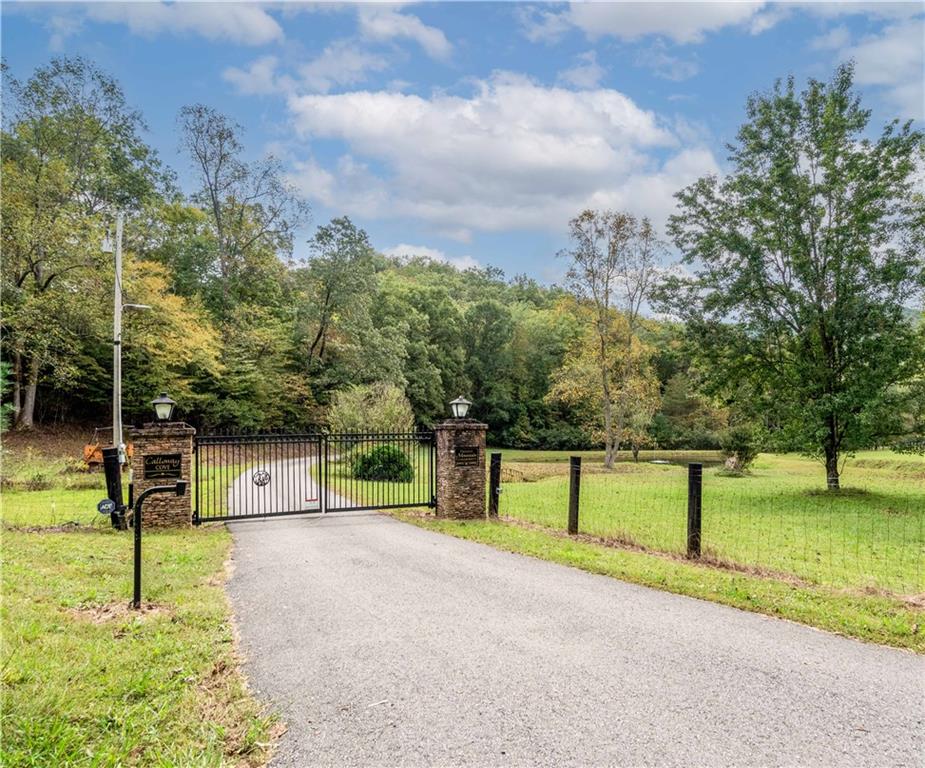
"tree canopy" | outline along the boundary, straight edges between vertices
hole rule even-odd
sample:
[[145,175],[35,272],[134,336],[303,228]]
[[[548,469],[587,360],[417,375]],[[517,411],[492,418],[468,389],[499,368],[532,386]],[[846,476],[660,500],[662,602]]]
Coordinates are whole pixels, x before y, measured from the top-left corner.
[[694,276],[674,279],[666,286],[667,306],[682,318],[706,361],[717,392],[735,393],[758,413],[767,413],[785,442],[824,459],[829,488],[839,487],[840,458],[848,451],[873,444],[891,435],[898,410],[896,385],[915,375],[922,365],[922,342],[904,310],[924,284],[921,246],[922,204],[913,194],[924,136],[907,124],[890,123],[873,142],[864,135],[870,118],[853,87],[851,65],[842,65],[828,84],[814,80],[799,94],[792,79],[777,83],[770,93],[751,96],[737,143],[730,148],[731,171],[723,178],[705,177],[678,194],[679,211],[670,221],[669,230]]
[[126,314],[123,338],[125,420],[146,420],[150,397],[166,388],[180,404],[180,416],[202,428],[353,428],[368,420],[371,402],[388,402],[389,424],[427,426],[447,415],[447,401],[463,394],[474,402],[471,415],[487,422],[492,445],[554,449],[604,446],[609,463],[619,448],[718,448],[743,435],[761,435],[762,444],[823,457],[830,487],[839,486],[839,462],[846,453],[870,445],[920,446],[925,432],[925,324],[919,303],[925,283],[925,199],[915,183],[923,167],[923,136],[910,125],[891,123],[874,139],[847,65],[827,83],[811,81],[801,93],[791,79],[749,99],[726,176],[703,178],[681,192],[668,231],[684,262],[682,270],[666,270],[669,257],[653,224],[629,211],[583,211],[562,227],[570,237],[564,285],[547,285],[488,266],[461,270],[423,256],[390,258],[376,251],[366,232],[345,215],[318,224],[308,238],[308,258],[295,260],[295,239],[310,221],[310,211],[275,159],[247,160],[243,128],[205,104],[181,109],[176,134],[194,184],[184,191],[146,143],[143,118],[128,105],[118,83],[84,58],[60,58],[41,68],[24,84],[7,77],[3,94],[2,289],[0,389],[5,389],[2,410],[19,429],[50,421],[106,422],[110,398],[113,265],[99,244],[117,210],[125,214],[124,300],[153,306],[153,312]]

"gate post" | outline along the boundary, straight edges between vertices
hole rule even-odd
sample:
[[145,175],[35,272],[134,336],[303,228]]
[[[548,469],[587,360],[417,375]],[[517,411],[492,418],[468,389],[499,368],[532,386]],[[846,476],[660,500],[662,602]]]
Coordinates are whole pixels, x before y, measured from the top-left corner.
[[487,425],[470,419],[450,419],[435,426],[436,444],[436,513],[437,517],[460,518],[480,518],[485,516],[486,492],[486,477],[485,450]]
[[[147,489],[177,480],[191,481],[194,428],[182,422],[156,422],[146,424],[129,432],[133,447],[132,463],[134,495],[137,500]],[[185,527],[192,525],[192,494],[185,494],[181,497],[161,495],[150,498],[145,508],[145,526],[154,528]]]

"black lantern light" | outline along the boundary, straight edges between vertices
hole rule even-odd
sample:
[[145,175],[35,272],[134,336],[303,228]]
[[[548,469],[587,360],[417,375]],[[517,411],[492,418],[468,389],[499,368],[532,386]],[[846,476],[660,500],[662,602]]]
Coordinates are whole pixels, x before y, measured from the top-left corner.
[[171,420],[176,404],[177,403],[168,396],[165,392],[150,402],[153,407],[158,421],[167,422]]
[[459,419],[466,418],[472,403],[461,396],[450,402],[451,411],[454,417]]

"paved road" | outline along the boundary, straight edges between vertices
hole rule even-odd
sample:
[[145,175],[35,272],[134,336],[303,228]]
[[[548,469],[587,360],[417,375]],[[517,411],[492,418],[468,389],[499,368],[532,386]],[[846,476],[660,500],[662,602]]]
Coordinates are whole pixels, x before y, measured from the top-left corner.
[[429,532],[377,515],[351,513],[320,518],[234,523],[235,569],[229,587],[247,661],[245,670],[257,694],[277,707],[289,725],[273,766],[493,766],[702,765],[922,766],[924,660],[907,653],[864,644],[797,625],[640,587]]
[[[238,475],[228,488],[228,514],[240,516],[269,514],[292,511],[320,512],[320,490],[312,474],[318,460],[307,455],[293,459],[276,461],[257,461]],[[352,503],[329,490],[327,494],[328,507],[350,507]]]

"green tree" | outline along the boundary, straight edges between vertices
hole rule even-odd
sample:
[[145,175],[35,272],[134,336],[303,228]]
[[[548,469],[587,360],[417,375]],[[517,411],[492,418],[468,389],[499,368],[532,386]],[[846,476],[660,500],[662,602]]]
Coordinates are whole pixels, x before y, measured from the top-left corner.
[[471,398],[474,403],[471,415],[485,420],[490,426],[490,439],[494,438],[514,421],[515,405],[512,391],[510,343],[513,337],[513,327],[511,311],[495,299],[487,299],[471,305],[466,312],[464,320],[465,335],[464,342],[466,353],[465,373],[471,384]]
[[5,362],[0,362],[0,433],[4,432],[8,429],[13,412],[12,405],[9,400],[9,396],[11,389],[10,382],[11,372],[11,368],[9,364]]
[[272,156],[249,164],[243,160],[242,128],[224,115],[202,104],[182,107],[179,116],[181,143],[191,160],[200,184],[192,199],[207,216],[213,231],[214,291],[206,297],[220,322],[224,323],[239,303],[267,304],[277,302],[279,289],[285,278],[285,266],[281,260],[291,255],[294,231],[309,219],[309,207],[285,180],[281,164]]
[[49,65],[38,69],[26,83],[5,76],[2,146],[3,165],[2,208],[2,284],[5,304],[2,327],[4,347],[13,362],[13,405],[18,428],[32,427],[41,377],[56,384],[76,374],[82,338],[99,323],[92,298],[100,296],[107,264],[99,250],[104,215],[118,209],[131,213],[139,210],[164,181],[156,156],[139,138],[144,126],[139,114],[129,109],[117,82],[83,58],[54,58]]
[[414,426],[414,414],[407,398],[399,387],[384,381],[370,385],[354,386],[336,393],[332,406],[328,415],[328,423],[333,432],[362,432],[369,431],[410,432]]
[[917,163],[922,157],[923,135],[907,124],[890,123],[874,142],[864,136],[870,117],[852,87],[853,67],[844,64],[828,84],[812,80],[800,95],[791,79],[747,100],[747,118],[730,150],[731,171],[725,178],[705,177],[678,194],[679,213],[671,218],[670,232],[695,276],[666,283],[667,307],[685,319],[718,380],[773,408],[789,441],[824,461],[828,489],[839,489],[841,459],[846,452],[870,444],[877,436],[880,414],[888,407],[893,385],[909,376],[922,353],[903,308],[923,281],[921,206],[912,195]]
[[401,273],[399,269],[394,268],[382,273],[372,311],[373,325],[377,328],[395,329],[399,333],[404,350],[402,374],[405,392],[412,406],[417,422],[428,426],[445,415],[447,402],[460,393],[448,394],[461,386],[463,355],[461,332],[461,316],[446,287],[421,285]]
[[307,267],[299,271],[298,284],[301,293],[299,321],[303,337],[305,366],[309,370],[325,365],[330,352],[329,346],[343,326],[352,320],[364,326],[368,314],[369,300],[375,290],[375,273],[374,252],[364,231],[358,228],[346,217],[333,219],[329,224],[319,227],[310,243],[311,255]]
[[[597,310],[587,305],[576,310],[581,314],[584,331],[571,345],[560,367],[553,372],[547,401],[560,403],[572,409],[597,443],[606,442],[608,438],[607,410],[601,408],[600,351],[603,343],[610,362],[605,390],[610,400],[610,412],[621,411],[620,443],[613,444],[611,452],[611,466],[622,442],[628,443],[635,453],[647,442],[646,433],[659,404],[659,382],[651,363],[654,349],[628,332],[626,317],[612,309],[607,323],[608,335],[602,339],[592,318],[597,318]],[[628,336],[631,344],[627,347],[624,341]]]
[[[611,468],[621,441],[629,407],[630,381],[643,373],[634,368],[638,357],[632,353],[641,309],[648,298],[654,282],[656,262],[661,246],[649,221],[622,212],[585,210],[569,222],[570,247],[559,254],[570,261],[567,276],[568,286],[578,301],[591,308],[590,323],[596,338],[596,364],[606,468]],[[614,381],[618,397],[613,396]],[[618,337],[615,330],[623,330]]]

